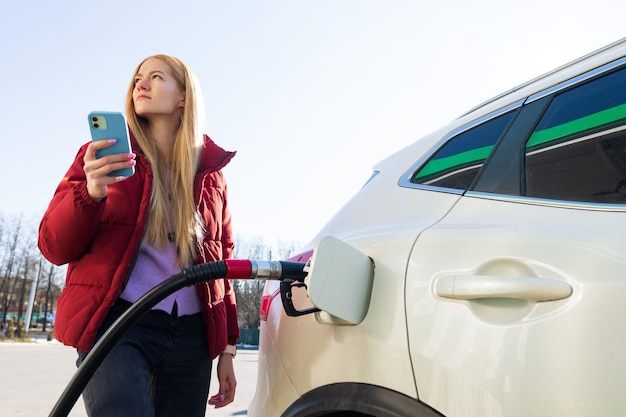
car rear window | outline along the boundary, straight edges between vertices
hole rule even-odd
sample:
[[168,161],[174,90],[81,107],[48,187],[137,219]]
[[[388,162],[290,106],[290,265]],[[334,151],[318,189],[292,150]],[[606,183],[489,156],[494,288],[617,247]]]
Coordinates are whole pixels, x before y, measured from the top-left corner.
[[525,145],[525,177],[523,194],[530,197],[596,203],[626,203],[626,69],[621,69],[561,93],[554,98]]
[[428,185],[440,187],[467,190],[471,185],[480,169],[493,150],[497,142],[513,118],[514,112],[510,112],[493,119],[478,126],[465,131],[453,137],[429,158],[427,162],[411,176],[411,183]]

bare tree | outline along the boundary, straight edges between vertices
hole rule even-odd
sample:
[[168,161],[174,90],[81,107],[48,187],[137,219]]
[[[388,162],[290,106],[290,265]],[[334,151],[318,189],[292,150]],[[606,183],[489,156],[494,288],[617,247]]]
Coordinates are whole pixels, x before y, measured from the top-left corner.
[[14,285],[10,283],[16,281],[11,279],[12,277],[13,271],[16,265],[19,261],[17,258],[17,249],[20,235],[20,231],[22,224],[22,219],[21,215],[11,236],[9,236],[4,249],[3,263],[2,265],[4,273],[3,272],[2,282],[0,282],[0,294],[3,294],[2,303],[2,312],[4,328],[7,324],[10,298],[12,294]]
[[[23,257],[20,261],[20,272],[16,277],[14,286],[17,298],[17,316],[18,320],[24,316],[24,308],[26,303],[27,285],[28,281],[26,278],[29,272],[29,261],[28,257]],[[22,338],[21,329],[19,329],[17,336]]]
[[[57,299],[61,289],[61,283],[58,282],[60,273],[63,269],[50,264],[48,274],[48,281],[42,283],[44,275],[44,267],[48,265],[41,254],[36,248],[37,232],[38,223],[31,219],[26,219],[21,215],[12,220],[0,215],[0,313],[2,325],[5,329],[10,317],[17,315],[16,323],[25,316],[25,308],[30,307],[33,312],[37,304],[44,304],[41,299],[45,299],[44,312],[53,311]],[[46,285],[44,297],[38,296],[39,285]],[[37,312],[41,314],[41,306]],[[34,299],[30,298],[34,293]]]
[[45,282],[42,283],[42,289],[43,293],[40,297],[40,305],[42,306],[43,320],[42,324],[43,328],[43,331],[47,331],[48,319],[48,315],[55,312],[54,306],[55,306],[63,286],[63,273],[65,268],[56,266],[52,263],[48,263],[47,273],[45,273]]

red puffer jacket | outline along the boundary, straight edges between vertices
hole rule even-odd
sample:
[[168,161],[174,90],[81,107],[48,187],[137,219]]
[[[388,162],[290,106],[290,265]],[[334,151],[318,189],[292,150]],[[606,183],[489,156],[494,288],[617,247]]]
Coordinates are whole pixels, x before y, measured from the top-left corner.
[[[109,186],[107,198],[102,202],[92,201],[87,192],[83,161],[87,144],[81,147],[73,163],[58,187],[39,227],[38,245],[43,255],[51,262],[58,265],[68,263],[66,284],[58,301],[54,335],[62,343],[87,351],[93,346],[97,330],[128,279],[138,251],[147,219],[153,177],[151,167],[141,152],[135,138],[131,137],[133,148],[137,155],[136,174],[126,180]],[[221,169],[236,155],[217,146],[209,137],[205,135],[205,144],[194,185],[194,193],[198,212],[204,221],[206,232],[196,263],[215,261],[232,257],[234,247],[230,214],[227,202],[227,187]],[[207,338],[212,358],[217,357],[228,344],[236,344],[239,334],[234,292],[229,280],[221,279],[198,285],[197,290],[203,305],[203,315],[207,330]]]

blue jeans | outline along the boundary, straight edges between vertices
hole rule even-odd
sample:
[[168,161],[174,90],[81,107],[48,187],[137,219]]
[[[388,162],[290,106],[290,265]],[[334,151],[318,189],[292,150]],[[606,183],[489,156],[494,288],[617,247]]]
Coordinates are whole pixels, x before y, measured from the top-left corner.
[[[212,364],[206,339],[205,324],[200,314],[179,317],[154,309],[141,318],[114,346],[95,372],[83,391],[83,400],[89,417],[171,417],[176,416],[205,417]],[[99,339],[106,330],[131,304],[123,300],[117,300],[98,332]],[[79,351],[78,366],[88,353]]]

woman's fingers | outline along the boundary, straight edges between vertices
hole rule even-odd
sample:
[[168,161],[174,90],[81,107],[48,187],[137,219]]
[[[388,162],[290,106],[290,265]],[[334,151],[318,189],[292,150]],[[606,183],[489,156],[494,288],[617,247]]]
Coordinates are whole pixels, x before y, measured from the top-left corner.
[[95,141],[89,144],[84,157],[84,170],[87,181],[87,189],[89,194],[94,200],[99,201],[106,197],[108,193],[107,186],[123,180],[127,177],[121,177],[109,176],[109,173],[118,170],[135,166],[136,162],[134,153],[126,153],[109,155],[98,158],[95,156],[97,151],[113,145],[116,141],[115,139]]

